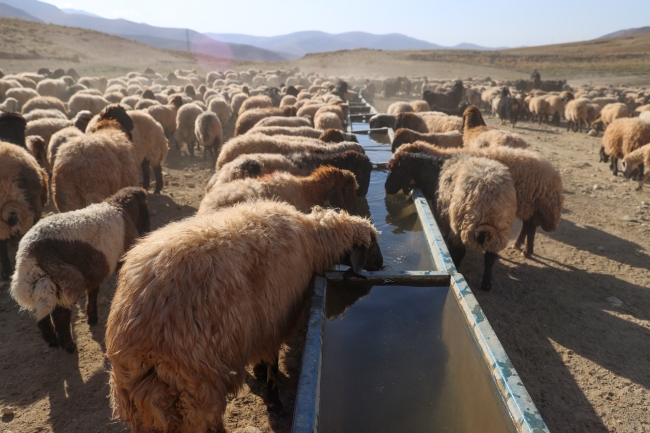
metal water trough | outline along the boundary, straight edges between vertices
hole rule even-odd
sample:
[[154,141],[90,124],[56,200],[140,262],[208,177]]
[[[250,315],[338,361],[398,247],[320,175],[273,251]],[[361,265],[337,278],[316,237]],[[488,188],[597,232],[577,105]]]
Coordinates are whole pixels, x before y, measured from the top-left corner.
[[[463,276],[457,272],[426,199],[415,189],[411,196],[432,260],[432,269],[421,270],[405,269],[363,273],[367,279],[344,283],[342,271],[333,271],[315,280],[293,422],[293,433],[397,432],[514,432],[547,433],[548,429]],[[361,99],[351,105],[350,132],[355,132],[377,169],[381,170],[390,158],[391,130],[369,130],[355,113],[376,113],[374,108]],[[386,139],[374,142],[365,138],[371,134],[386,134]],[[340,307],[337,298],[353,298]]]

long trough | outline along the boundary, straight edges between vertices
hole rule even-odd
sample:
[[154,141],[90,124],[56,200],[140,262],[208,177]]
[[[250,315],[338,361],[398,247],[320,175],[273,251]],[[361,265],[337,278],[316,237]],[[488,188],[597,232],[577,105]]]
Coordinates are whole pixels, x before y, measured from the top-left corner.
[[367,123],[367,114],[377,113],[373,106],[360,99],[352,103],[348,130],[356,134],[374,165],[368,196],[358,206],[358,213],[369,216],[380,231],[380,246],[384,255],[385,269],[377,272],[364,272],[365,279],[344,280],[342,271],[334,270],[315,280],[293,423],[293,433],[397,432],[460,432],[464,433],[493,432],[547,433],[548,429],[463,276],[456,270],[427,201],[417,188],[410,196],[385,194],[386,164],[391,158],[392,130],[371,130]]

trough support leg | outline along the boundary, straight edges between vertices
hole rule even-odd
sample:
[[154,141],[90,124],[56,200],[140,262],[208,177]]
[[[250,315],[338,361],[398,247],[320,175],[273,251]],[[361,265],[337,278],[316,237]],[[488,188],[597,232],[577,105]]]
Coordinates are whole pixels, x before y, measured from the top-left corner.
[[58,347],[59,345],[57,337],[53,326],[51,320],[50,315],[48,315],[42,319],[37,323],[38,327],[41,332],[42,337],[45,342],[48,343],[49,347]]
[[143,188],[147,191],[150,185],[150,166],[149,162],[146,158],[142,161],[141,165],[143,182]]
[[3,240],[4,241],[0,241],[0,263],[1,271],[0,278],[3,280],[8,280],[13,272],[12,271],[11,264],[9,259],[8,248],[8,242]]
[[164,184],[161,165],[160,165],[153,167],[153,169],[155,177],[156,185],[154,193],[156,194],[160,194],[160,193],[163,188]]
[[94,288],[87,290],[86,308],[87,322],[90,325],[95,325],[98,321],[98,312],[97,301],[99,289],[99,286],[94,287]]
[[484,270],[483,279],[481,285],[481,289],[487,291],[491,290],[492,286],[492,282],[493,268],[497,262],[499,257],[498,254],[491,252],[486,252],[484,256]]
[[58,339],[59,345],[69,353],[74,353],[76,347],[71,334],[71,310],[67,308],[59,306],[56,306],[51,315],[53,320],[54,326]]
[[267,407],[267,411],[273,413],[279,413],[282,409],[283,405],[279,398],[279,393],[277,381],[277,377],[279,372],[278,359],[277,354],[272,364],[268,364],[267,373],[267,386],[264,401]]

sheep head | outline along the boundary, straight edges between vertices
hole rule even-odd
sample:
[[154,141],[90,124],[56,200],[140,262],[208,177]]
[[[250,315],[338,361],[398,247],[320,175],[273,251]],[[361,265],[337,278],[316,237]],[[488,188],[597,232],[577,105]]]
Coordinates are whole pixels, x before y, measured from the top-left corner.
[[463,121],[461,129],[461,132],[463,132],[467,129],[475,128],[481,126],[486,126],[486,124],[479,109],[475,105],[471,105],[463,112]]
[[393,140],[391,149],[393,153],[401,146],[405,144],[411,143],[417,139],[415,136],[415,132],[409,129],[404,128],[400,128],[395,132]]
[[314,184],[322,185],[328,188],[324,204],[328,206],[345,210],[349,212],[356,212],[356,193],[358,185],[354,174],[347,170],[343,170],[330,166],[323,166],[316,169],[309,177]]
[[412,171],[410,167],[411,163],[411,159],[409,155],[404,153],[399,153],[393,157],[386,167],[390,170],[390,172],[385,183],[385,190],[387,194],[395,194],[402,190],[407,195],[413,187],[412,185],[414,181]]
[[120,190],[116,193],[105,200],[107,202],[121,210],[125,219],[130,219],[137,230],[140,237],[150,231],[150,221],[147,200],[147,194],[144,189],[136,187],[128,187]]
[[385,127],[387,127],[396,130],[396,120],[394,116],[389,114],[378,114],[371,117],[368,122],[371,129],[375,129]]
[[25,136],[26,122],[24,118],[20,113],[8,112],[0,114],[0,140],[8,142],[19,146],[25,148],[26,146]]
[[320,135],[319,140],[328,143],[353,142],[359,143],[355,134],[351,134],[342,132],[341,130],[331,128],[326,130]]
[[133,138],[131,133],[134,128],[134,124],[131,118],[127,113],[125,108],[118,104],[111,104],[106,107],[100,112],[99,119],[102,120],[114,120],[118,122],[123,128],[131,141]]
[[89,123],[93,117],[93,114],[87,110],[83,110],[78,113],[73,120],[73,125],[81,131],[85,133]]

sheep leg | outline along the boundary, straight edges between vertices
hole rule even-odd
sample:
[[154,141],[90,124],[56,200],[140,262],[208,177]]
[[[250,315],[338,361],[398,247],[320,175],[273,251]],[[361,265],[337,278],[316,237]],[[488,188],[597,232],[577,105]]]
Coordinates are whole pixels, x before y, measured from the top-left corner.
[[612,160],[610,166],[611,169],[614,176],[617,176],[618,172],[618,159],[613,157],[611,158]]
[[1,272],[0,276],[2,280],[8,280],[13,272],[12,270],[8,252],[8,243],[5,239],[0,242],[0,260]]
[[97,286],[87,291],[86,307],[87,323],[92,326],[98,322],[98,314],[97,299],[99,290],[99,286]]
[[525,258],[530,258],[534,253],[534,241],[536,230],[536,224],[532,220],[528,220],[526,227],[527,245],[525,250],[524,250],[523,254]]
[[194,149],[195,145],[194,141],[192,141],[188,143],[188,149],[191,156],[195,156]]
[[53,320],[54,326],[58,339],[59,345],[69,353],[74,353],[76,346],[72,338],[71,331],[71,310],[67,308],[57,305],[51,315]]
[[259,380],[266,379],[267,375],[267,369],[268,369],[267,365],[264,361],[260,361],[259,363],[254,365],[253,370],[253,371],[255,378]]
[[523,244],[527,233],[526,229],[528,221],[524,221],[519,235],[514,245],[514,248],[519,250]]
[[646,182],[647,180],[650,176],[650,172],[646,172],[645,175],[642,176],[636,189],[638,191],[642,190],[643,186]]
[[640,182],[644,177],[644,166],[642,162],[638,167],[637,170],[637,176],[635,180],[639,181]]
[[454,245],[450,244],[449,248],[451,257],[454,264],[457,269],[460,265],[465,255],[466,251],[466,250],[463,244],[458,245]]
[[498,254],[491,252],[486,252],[484,256],[484,270],[483,279],[481,285],[481,290],[489,291],[492,287],[492,280],[493,268],[495,264],[498,260]]
[[45,342],[48,343],[49,347],[58,347],[59,345],[56,333],[52,324],[51,320],[50,315],[48,315],[42,319],[37,323],[38,327],[41,332],[42,337]]
[[150,165],[147,159],[146,158],[142,161],[141,165],[142,173],[143,184],[143,188],[147,191],[150,185]]
[[278,356],[275,356],[273,363],[267,365],[267,385],[265,394],[263,400],[267,407],[267,411],[273,413],[279,413],[282,409],[283,405],[279,398],[279,393],[278,389],[277,378],[279,371],[278,360]]
[[155,189],[154,194],[160,194],[161,190],[162,190],[164,185],[161,165],[157,165],[159,166],[154,166],[153,169],[155,177],[156,185]]

